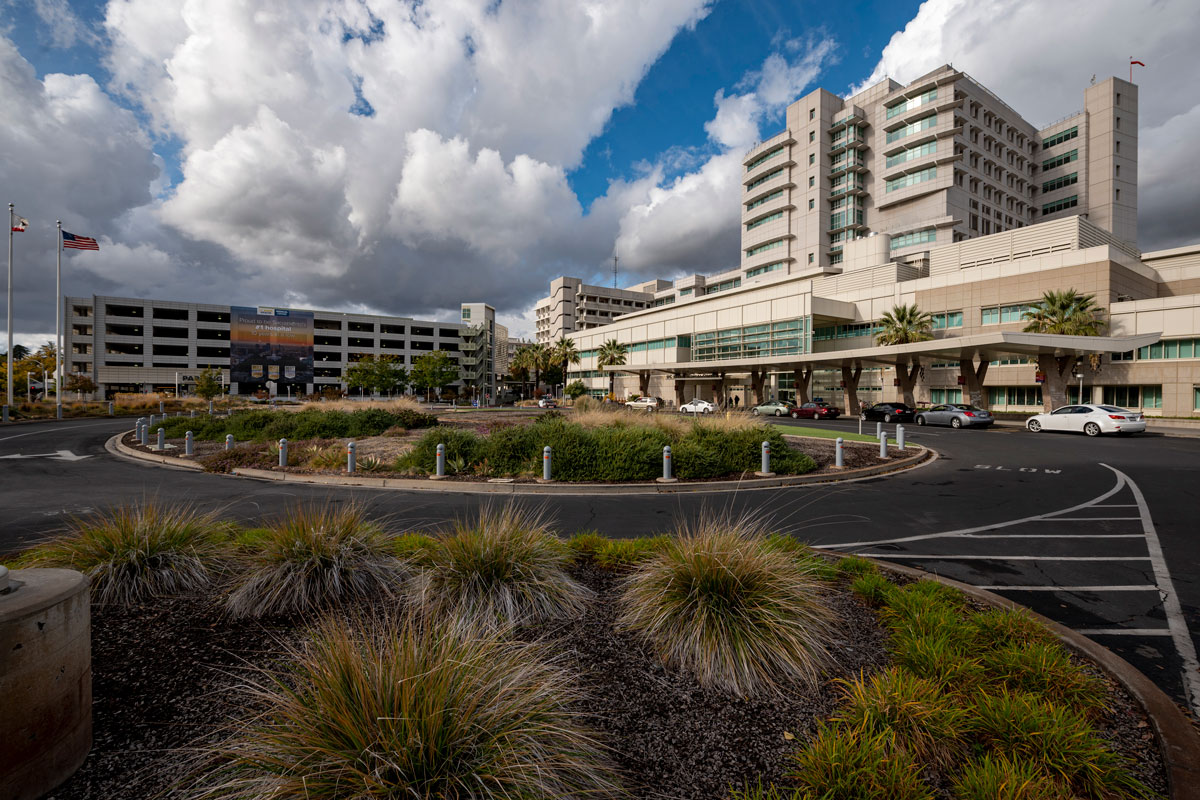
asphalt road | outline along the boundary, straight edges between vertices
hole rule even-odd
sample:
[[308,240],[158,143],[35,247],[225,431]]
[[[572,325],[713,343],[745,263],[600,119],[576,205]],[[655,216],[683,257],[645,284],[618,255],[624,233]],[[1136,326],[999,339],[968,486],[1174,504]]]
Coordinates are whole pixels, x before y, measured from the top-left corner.
[[[750,511],[768,516],[775,526],[819,547],[872,554],[992,589],[1095,638],[1139,667],[1178,701],[1200,712],[1200,678],[1195,661],[1200,619],[1200,523],[1200,440],[1148,435],[1096,438],[1002,428],[985,431],[911,428],[908,439],[934,447],[942,456],[929,466],[903,474],[847,483],[709,495],[530,497],[519,501],[546,508],[562,533],[591,529],[616,537],[664,532],[679,520],[701,513]],[[284,484],[197,473],[128,461],[107,454],[103,443],[114,433],[131,427],[131,420],[70,420],[0,427],[0,553],[14,551],[62,527],[66,517],[113,505],[150,498],[193,501],[247,523],[269,517],[300,500],[359,500],[400,528],[429,529],[472,514],[487,497]],[[857,431],[857,419],[803,424]]]

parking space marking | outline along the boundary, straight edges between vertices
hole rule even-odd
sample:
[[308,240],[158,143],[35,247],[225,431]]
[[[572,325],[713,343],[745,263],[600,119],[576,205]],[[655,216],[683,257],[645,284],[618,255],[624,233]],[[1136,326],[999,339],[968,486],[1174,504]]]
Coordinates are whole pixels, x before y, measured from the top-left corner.
[[[1079,538],[1082,534],[1058,533],[1048,534],[966,534],[954,538],[969,539],[1052,539]],[[1140,534],[1101,534],[1095,535],[1085,534],[1087,539],[1113,539],[1130,538],[1139,539],[1144,537]]]
[[1097,628],[1095,629],[1077,629],[1076,632],[1088,636],[1173,636],[1169,628]]
[[1086,521],[1140,521],[1141,517],[1056,517],[1052,518],[1046,518],[1030,521],[1049,522],[1061,522],[1065,521],[1069,522]]
[[1065,556],[1019,555],[938,554],[890,553],[876,553],[866,552],[857,554],[866,557],[886,559],[961,560],[1039,561],[1057,561],[1061,562],[1080,561],[1151,561],[1150,556]]
[[1027,591],[1064,592],[1097,592],[1120,591],[1149,591],[1160,592],[1159,588],[1154,585],[1131,585],[1074,586],[1058,585],[1004,585],[978,586],[977,588],[992,591]]

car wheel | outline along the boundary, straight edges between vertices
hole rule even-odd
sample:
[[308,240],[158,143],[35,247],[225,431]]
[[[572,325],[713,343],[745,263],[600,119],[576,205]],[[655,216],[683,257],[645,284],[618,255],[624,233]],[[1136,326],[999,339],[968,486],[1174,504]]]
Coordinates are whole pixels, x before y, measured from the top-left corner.
[[1029,420],[1027,423],[1027,429],[1032,432],[1039,432],[1042,430],[1042,426],[1040,422],[1036,420]]
[[757,408],[753,409],[752,409],[751,413],[756,416],[759,415],[759,412]]
[[886,423],[891,423],[893,418],[891,414],[885,414],[882,420]]
[[1098,436],[1101,432],[1100,425],[1094,422],[1089,422],[1084,427],[1084,433],[1089,436]]
[[960,429],[962,426],[962,421],[956,417],[951,419],[951,427],[955,429]]
[[927,424],[926,418],[923,415],[916,418],[916,422],[918,426],[926,426]]
[[774,415],[778,417],[782,415],[782,411],[777,409],[774,413]]
[[794,411],[792,411],[790,415],[792,419],[797,419],[800,417],[799,416],[798,412]]

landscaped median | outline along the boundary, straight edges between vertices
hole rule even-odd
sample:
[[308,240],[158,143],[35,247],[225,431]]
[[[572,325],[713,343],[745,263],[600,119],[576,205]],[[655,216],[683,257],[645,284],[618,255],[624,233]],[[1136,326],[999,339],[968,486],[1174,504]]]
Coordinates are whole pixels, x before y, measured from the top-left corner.
[[[184,463],[211,471],[268,479],[448,491],[496,493],[606,491],[649,492],[702,491],[777,486],[860,477],[915,466],[933,457],[926,448],[889,446],[882,457],[879,443],[848,435],[842,447],[840,467],[834,439],[784,433],[793,430],[740,415],[693,418],[629,413],[625,411],[549,412],[503,421],[489,415],[451,415],[443,419],[415,412],[394,413],[380,409],[349,413],[311,409],[296,413],[264,411],[242,412],[225,419],[169,419],[149,432],[148,445],[140,445],[131,434],[117,438],[121,452],[171,463]],[[185,433],[194,433],[194,455],[185,457]],[[164,432],[164,449],[158,450],[156,429]],[[354,473],[349,470],[349,449],[354,449]],[[764,442],[769,455],[768,469],[763,470]]]
[[93,797],[257,798],[261,797],[630,798],[666,796],[683,800],[986,800],[1195,797],[1196,738],[1178,710],[1125,681],[1120,659],[1096,647],[1087,658],[1074,640],[997,598],[858,558],[821,555],[757,520],[714,515],[649,539],[611,540],[585,531],[563,541],[538,514],[503,505],[436,532],[395,529],[352,505],[294,507],[261,528],[247,529],[184,506],[130,508],[75,523],[64,535],[25,554],[19,566],[71,567],[92,577],[96,747],[79,773],[53,795],[60,800]]

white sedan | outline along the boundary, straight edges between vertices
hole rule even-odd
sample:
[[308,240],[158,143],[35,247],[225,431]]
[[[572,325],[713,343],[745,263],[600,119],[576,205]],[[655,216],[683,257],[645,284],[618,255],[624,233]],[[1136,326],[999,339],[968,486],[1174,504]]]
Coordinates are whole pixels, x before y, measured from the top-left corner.
[[1146,422],[1143,414],[1108,405],[1070,405],[1057,409],[1050,413],[1037,415],[1027,419],[1026,428],[1031,432],[1050,431],[1060,431],[1081,432],[1091,436],[1107,433],[1127,434],[1146,431]]
[[703,414],[712,413],[716,408],[714,404],[706,400],[697,398],[680,406],[679,411],[683,413],[699,413]]

